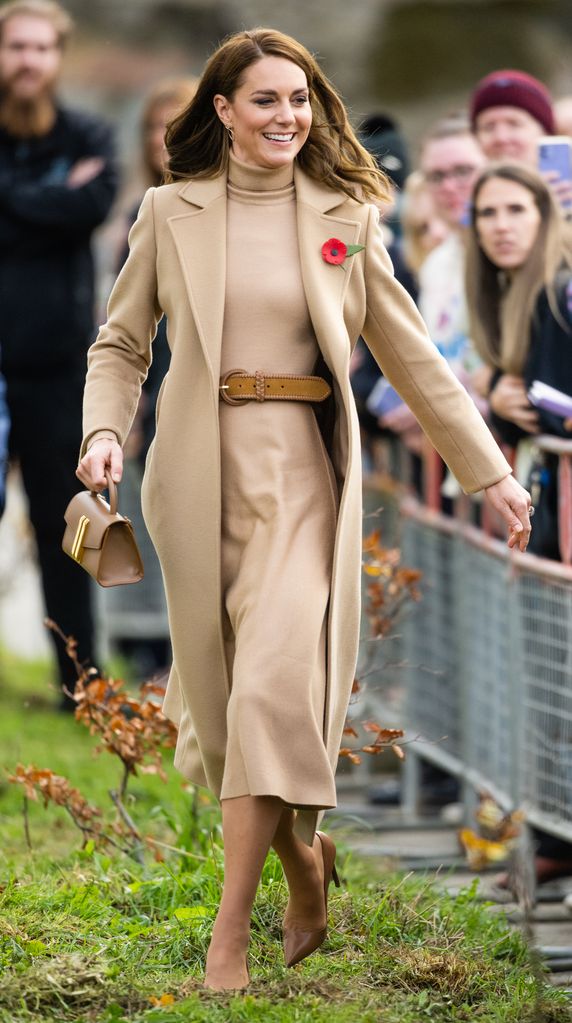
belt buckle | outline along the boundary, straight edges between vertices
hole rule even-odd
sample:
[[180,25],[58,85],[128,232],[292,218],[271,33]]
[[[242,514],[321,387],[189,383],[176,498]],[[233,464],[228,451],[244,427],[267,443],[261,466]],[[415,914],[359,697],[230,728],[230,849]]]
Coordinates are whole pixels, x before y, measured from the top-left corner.
[[219,388],[219,394],[221,399],[229,405],[242,405],[249,402],[249,397],[241,398],[237,398],[230,396],[227,392],[229,388],[228,380],[237,375],[248,375],[245,369],[232,369],[224,374],[220,379]]

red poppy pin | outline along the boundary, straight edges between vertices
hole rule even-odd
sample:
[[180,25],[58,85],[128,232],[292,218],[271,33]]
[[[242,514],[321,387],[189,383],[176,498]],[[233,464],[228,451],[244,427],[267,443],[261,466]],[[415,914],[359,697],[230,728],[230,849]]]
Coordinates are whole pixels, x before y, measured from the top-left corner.
[[321,251],[323,259],[328,263],[335,265],[343,265],[347,257],[352,256],[366,248],[362,245],[347,245],[341,240],[334,238],[329,238],[323,245]]

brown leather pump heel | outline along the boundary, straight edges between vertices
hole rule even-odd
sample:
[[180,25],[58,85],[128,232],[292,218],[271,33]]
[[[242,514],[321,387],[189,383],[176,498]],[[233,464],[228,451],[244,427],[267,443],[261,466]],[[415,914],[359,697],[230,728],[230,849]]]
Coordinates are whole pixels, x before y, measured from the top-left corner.
[[324,866],[324,897],[326,917],[326,925],[322,928],[309,931],[285,927],[283,934],[283,943],[285,962],[288,967],[292,967],[315,951],[324,941],[327,935],[327,921],[328,889],[332,878],[336,886],[340,888],[340,880],[335,866],[336,848],[332,839],[324,833],[316,831],[321,843]]

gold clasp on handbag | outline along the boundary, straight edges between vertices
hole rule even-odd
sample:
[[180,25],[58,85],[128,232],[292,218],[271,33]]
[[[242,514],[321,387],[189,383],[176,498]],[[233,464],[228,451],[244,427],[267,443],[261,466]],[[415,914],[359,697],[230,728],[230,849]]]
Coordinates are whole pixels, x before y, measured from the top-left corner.
[[83,553],[83,543],[86,531],[91,520],[86,516],[82,515],[79,520],[72,547],[71,552],[72,559],[81,564],[81,561]]

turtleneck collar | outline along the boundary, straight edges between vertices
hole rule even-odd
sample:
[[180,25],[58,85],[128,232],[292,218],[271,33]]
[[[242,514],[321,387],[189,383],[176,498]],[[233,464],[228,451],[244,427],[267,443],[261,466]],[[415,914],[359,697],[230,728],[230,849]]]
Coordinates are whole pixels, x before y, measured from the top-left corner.
[[274,191],[292,186],[294,177],[294,167],[293,163],[271,169],[247,164],[237,158],[231,151],[229,162],[229,184],[239,189],[253,192]]

